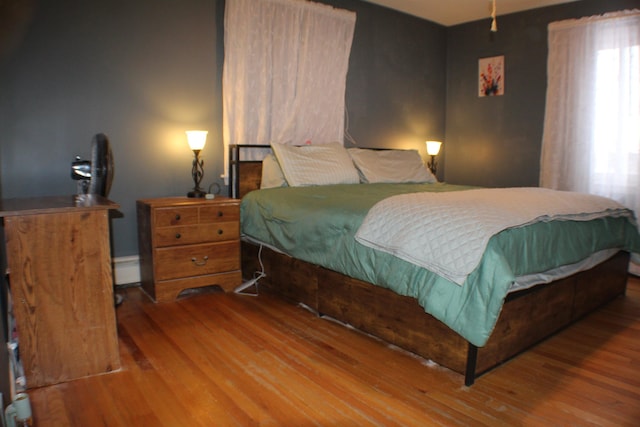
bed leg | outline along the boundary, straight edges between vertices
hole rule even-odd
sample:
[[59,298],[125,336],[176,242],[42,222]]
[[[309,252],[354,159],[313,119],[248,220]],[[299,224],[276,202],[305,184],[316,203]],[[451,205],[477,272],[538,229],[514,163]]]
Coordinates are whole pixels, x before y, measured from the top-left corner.
[[467,361],[465,375],[465,386],[470,386],[474,384],[477,358],[478,347],[470,343],[469,342],[468,347]]

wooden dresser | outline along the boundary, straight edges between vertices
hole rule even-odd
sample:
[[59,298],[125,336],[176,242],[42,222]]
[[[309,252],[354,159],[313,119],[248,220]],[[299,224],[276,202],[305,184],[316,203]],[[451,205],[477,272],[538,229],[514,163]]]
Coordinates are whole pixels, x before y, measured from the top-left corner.
[[119,369],[120,363],[113,291],[113,279],[109,232],[109,210],[119,208],[116,204],[97,195],[7,199],[0,200],[0,215],[3,219],[10,289],[19,339],[20,356],[25,372],[28,389],[54,384],[86,376],[108,372]]
[[217,197],[212,200],[182,197],[172,197],[137,200],[138,235],[142,288],[156,302],[174,301],[183,290],[217,285],[226,291],[230,291],[241,284],[239,220],[239,200],[225,197]]

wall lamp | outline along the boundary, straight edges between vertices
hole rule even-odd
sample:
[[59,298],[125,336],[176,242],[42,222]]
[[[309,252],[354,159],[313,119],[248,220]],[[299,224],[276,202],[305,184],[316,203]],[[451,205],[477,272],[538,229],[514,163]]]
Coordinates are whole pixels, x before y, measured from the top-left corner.
[[188,192],[187,196],[191,198],[200,198],[205,197],[205,192],[199,187],[204,174],[203,167],[203,160],[199,159],[199,153],[205,147],[208,131],[196,130],[189,130],[191,131],[186,131],[187,139],[189,146],[194,153],[194,158],[192,166],[192,175],[194,182],[194,187],[192,191]]
[[430,159],[427,165],[431,172],[435,175],[437,170],[437,164],[436,157],[439,153],[441,148],[442,142],[438,141],[426,141],[426,145],[427,153],[430,157]]

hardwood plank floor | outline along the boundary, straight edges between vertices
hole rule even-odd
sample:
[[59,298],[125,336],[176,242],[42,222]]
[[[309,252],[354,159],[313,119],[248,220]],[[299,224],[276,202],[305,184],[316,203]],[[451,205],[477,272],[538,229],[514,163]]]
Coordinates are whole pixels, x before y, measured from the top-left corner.
[[123,368],[116,372],[30,390],[36,426],[347,426],[467,426],[471,425],[548,426],[625,426],[640,425],[640,279],[630,278],[627,294],[574,325],[478,379],[473,387],[464,387],[462,376],[329,320],[319,318],[307,310],[270,298],[217,293],[194,295],[172,303],[152,304],[137,287],[123,290],[125,301],[117,310],[120,350]]

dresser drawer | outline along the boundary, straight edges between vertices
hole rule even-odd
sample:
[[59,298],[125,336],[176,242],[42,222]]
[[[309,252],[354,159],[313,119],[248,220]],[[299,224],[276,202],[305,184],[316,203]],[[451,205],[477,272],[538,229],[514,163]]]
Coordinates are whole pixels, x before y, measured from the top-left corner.
[[202,244],[155,249],[156,280],[165,280],[231,271],[240,269],[240,240],[226,242]]
[[182,225],[193,225],[198,224],[198,207],[169,207],[167,208],[161,208],[155,209],[155,214],[154,227],[162,227]]
[[213,242],[218,242],[228,240],[235,240],[239,239],[239,222],[225,222],[202,225],[169,227],[159,228],[154,231],[154,245],[157,247],[163,247],[190,244]]

